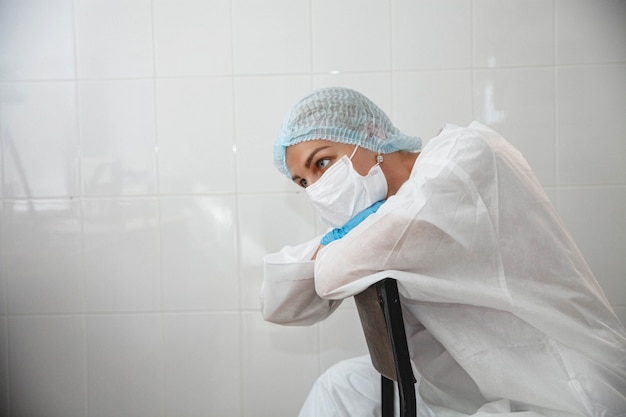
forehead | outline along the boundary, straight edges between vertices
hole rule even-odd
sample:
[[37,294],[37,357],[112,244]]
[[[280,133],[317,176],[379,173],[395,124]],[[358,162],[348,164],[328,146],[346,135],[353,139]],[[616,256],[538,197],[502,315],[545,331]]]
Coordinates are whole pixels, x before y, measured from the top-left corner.
[[285,157],[288,168],[292,171],[304,168],[310,156],[322,150],[326,153],[329,152],[341,152],[346,153],[346,150],[355,146],[326,140],[318,139],[320,140],[311,140],[298,143],[287,147]]
[[311,140],[298,143],[290,146],[286,148],[286,160],[293,159],[302,156],[318,148],[323,147],[327,147],[336,145],[337,143],[331,141],[319,139],[320,140]]

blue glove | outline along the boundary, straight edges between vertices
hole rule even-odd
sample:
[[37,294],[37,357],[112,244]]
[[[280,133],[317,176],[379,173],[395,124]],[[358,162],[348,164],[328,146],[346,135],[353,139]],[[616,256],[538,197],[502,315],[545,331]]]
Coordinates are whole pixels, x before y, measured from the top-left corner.
[[322,245],[326,245],[345,236],[347,233],[359,224],[369,216],[377,211],[380,206],[386,201],[384,200],[380,200],[369,207],[365,209],[346,222],[346,224],[340,228],[333,229],[329,232],[321,239],[320,244]]

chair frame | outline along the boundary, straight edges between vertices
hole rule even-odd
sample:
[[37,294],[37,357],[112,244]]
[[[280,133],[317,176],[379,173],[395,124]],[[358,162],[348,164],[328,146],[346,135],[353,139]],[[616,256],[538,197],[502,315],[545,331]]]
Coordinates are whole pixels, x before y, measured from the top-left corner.
[[401,303],[396,280],[391,278],[385,278],[354,297],[373,365],[381,375],[381,391],[382,417],[394,417],[394,381],[397,383],[400,403],[400,417],[415,417],[417,412],[416,406],[415,379],[412,368],[402,313]]

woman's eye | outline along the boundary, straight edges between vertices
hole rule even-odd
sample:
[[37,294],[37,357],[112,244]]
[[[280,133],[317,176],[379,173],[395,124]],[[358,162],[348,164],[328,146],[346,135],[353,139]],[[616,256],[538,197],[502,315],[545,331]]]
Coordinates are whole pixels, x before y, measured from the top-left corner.
[[329,165],[330,161],[330,159],[326,158],[322,159],[320,159],[317,163],[318,168],[323,169],[324,169]]
[[302,187],[305,188],[308,186],[308,183],[306,179],[300,179],[300,181],[299,182]]

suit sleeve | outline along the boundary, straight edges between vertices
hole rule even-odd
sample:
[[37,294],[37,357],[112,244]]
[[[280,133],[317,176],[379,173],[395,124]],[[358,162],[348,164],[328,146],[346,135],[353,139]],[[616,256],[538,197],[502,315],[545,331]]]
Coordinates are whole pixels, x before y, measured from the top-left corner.
[[336,299],[352,296],[362,291],[374,282],[387,276],[400,280],[400,288],[410,292],[413,299],[444,302],[461,302],[472,292],[472,280],[480,280],[480,288],[491,287],[497,294],[502,294],[504,283],[500,280],[497,241],[497,218],[493,217],[492,202],[494,170],[493,154],[484,141],[468,133],[466,140],[462,135],[443,143],[449,146],[432,150],[427,159],[418,160],[414,175],[377,211],[342,239],[333,243],[319,251],[315,271],[315,281],[318,294],[323,298]]
[[262,313],[265,320],[278,324],[293,325],[310,325],[325,319],[340,305],[341,300],[324,300],[315,292],[314,275],[314,269],[315,261],[310,260],[319,243],[320,238],[318,237],[308,242],[295,246],[287,246],[277,253],[269,254],[264,257],[264,279],[261,294]]

